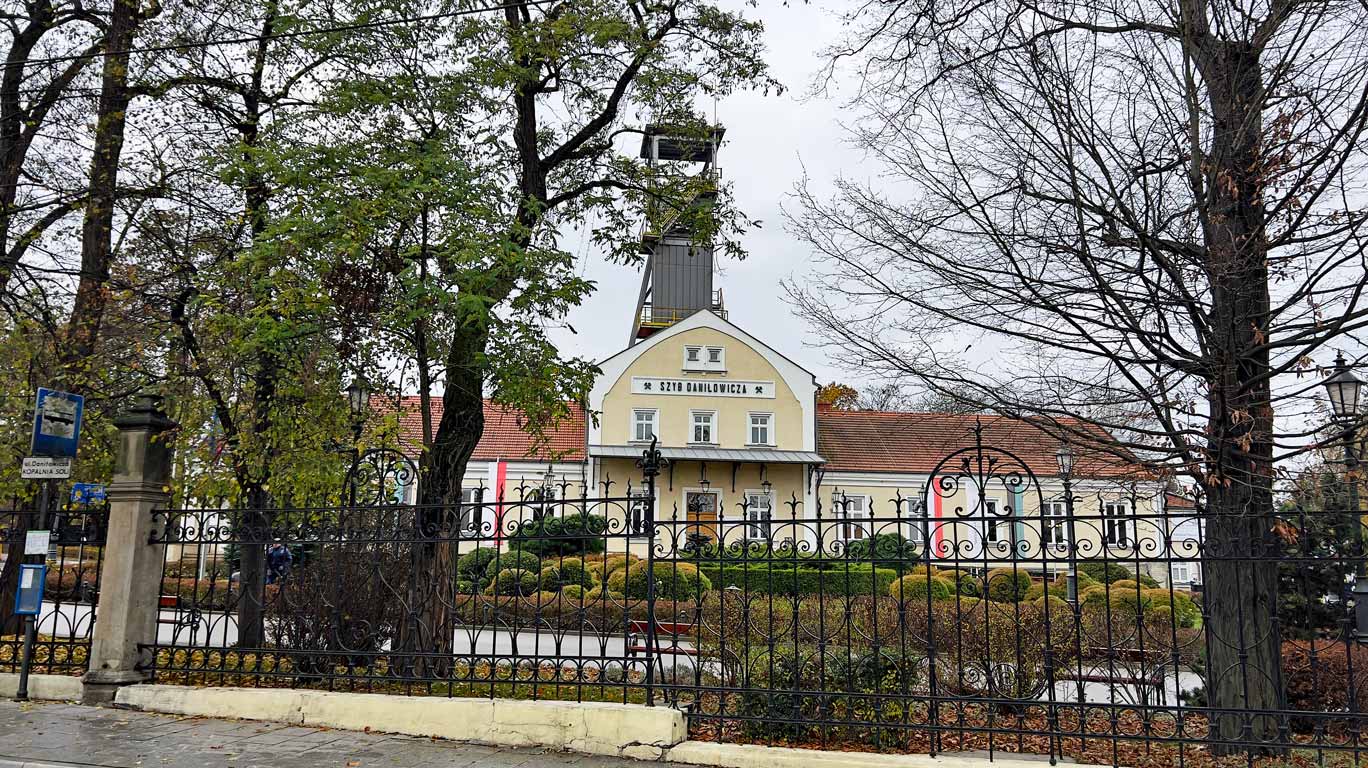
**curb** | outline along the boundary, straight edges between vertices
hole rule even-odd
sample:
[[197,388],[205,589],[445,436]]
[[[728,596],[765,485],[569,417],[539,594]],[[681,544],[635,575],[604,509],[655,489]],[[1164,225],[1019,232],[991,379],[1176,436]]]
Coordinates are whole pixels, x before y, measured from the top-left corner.
[[89,763],[76,763],[62,762],[58,763],[41,761],[21,761],[8,758],[0,757],[0,768],[111,768],[107,766]]

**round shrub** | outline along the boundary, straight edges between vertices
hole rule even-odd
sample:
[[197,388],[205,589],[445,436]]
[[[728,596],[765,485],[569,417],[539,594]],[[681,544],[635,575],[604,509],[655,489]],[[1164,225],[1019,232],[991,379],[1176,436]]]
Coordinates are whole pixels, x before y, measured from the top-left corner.
[[1133,579],[1134,575],[1128,569],[1115,563],[1093,562],[1086,562],[1078,566],[1080,574],[1085,574],[1094,581],[1106,584],[1122,580]]
[[1119,591],[1113,590],[1110,597],[1110,603],[1114,614],[1141,616],[1153,607],[1154,601],[1150,591],[1137,592],[1133,590],[1123,590]]
[[[1161,609],[1172,612],[1173,619],[1179,628],[1195,628],[1201,623],[1201,610],[1192,598],[1191,594],[1183,591],[1175,591],[1171,593],[1165,589],[1145,589],[1141,593],[1148,607],[1147,615]],[[1133,593],[1129,602],[1135,603]]]
[[1160,583],[1155,579],[1147,574],[1140,574],[1137,578],[1137,580],[1143,588],[1155,589],[1161,587]]
[[597,587],[585,593],[584,598],[586,602],[593,602],[603,600],[607,600],[611,602],[621,603],[625,601],[625,597],[623,593],[616,591],[606,590],[602,587]]
[[958,594],[969,597],[977,598],[982,597],[983,587],[981,580],[969,572],[960,571],[957,576],[956,583]]
[[622,567],[610,572],[603,583],[608,591],[625,592],[626,581],[628,574],[628,567]]
[[538,573],[522,569],[511,568],[497,572],[485,590],[486,595],[529,595],[538,591]]
[[457,562],[457,572],[460,577],[473,582],[479,581],[484,577],[491,575],[487,571],[491,562],[498,556],[498,551],[491,547],[480,547],[460,556]]
[[[627,569],[625,581],[625,595],[634,598],[646,598],[651,577],[656,581],[655,594],[656,599],[679,600],[694,598],[711,588],[711,581],[694,566],[684,563],[655,563],[653,569],[648,569],[648,563],[638,562]],[[613,588],[610,580],[609,589]]]
[[497,572],[513,569],[530,571],[537,574],[541,568],[540,558],[529,552],[518,550],[505,552],[500,553],[498,557],[489,561],[486,570],[486,576],[493,577]]
[[1032,601],[1032,605],[1043,613],[1046,613],[1046,605],[1048,601],[1048,612],[1051,618],[1072,616],[1072,608],[1066,600],[1053,594],[1040,597]]
[[583,586],[576,584],[569,584],[561,587],[560,594],[567,599],[572,600],[579,600],[586,596],[586,591]]
[[[929,576],[933,578],[944,575],[936,567],[928,565],[917,565],[909,568],[905,571],[905,575],[910,576]],[[953,580],[954,574],[949,574],[946,580]]]
[[1123,591],[1133,593],[1140,589],[1140,583],[1133,579],[1124,579],[1109,583],[1111,593],[1114,595],[1119,592]]
[[955,594],[955,585],[947,580],[928,576],[923,573],[905,576],[893,582],[889,587],[889,595],[900,601],[917,601],[924,602],[928,599],[933,600],[945,600],[953,598]]
[[1043,598],[1046,592],[1046,584],[1037,582],[1026,592],[1023,599],[1027,601],[1034,601],[1038,599]]
[[1006,568],[990,571],[987,580],[987,594],[989,599],[1000,602],[1018,602],[1022,600],[1033,585],[1033,581],[1027,572]]
[[542,588],[549,591],[556,591],[567,585],[573,584],[588,588],[595,585],[593,573],[587,569],[583,561],[577,558],[568,558],[563,561],[546,566],[540,572]]
[[1097,610],[1105,608],[1108,603],[1108,591],[1106,586],[1102,584],[1095,584],[1085,589],[1080,591],[1079,595],[1081,604],[1086,608],[1093,610]]
[[474,582],[464,579],[459,579],[456,585],[456,593],[459,595],[469,595],[478,593],[478,582]]

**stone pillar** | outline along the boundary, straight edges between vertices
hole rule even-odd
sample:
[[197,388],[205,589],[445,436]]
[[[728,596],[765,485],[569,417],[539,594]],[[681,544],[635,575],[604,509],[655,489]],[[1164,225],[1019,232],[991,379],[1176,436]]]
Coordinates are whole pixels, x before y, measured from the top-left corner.
[[163,555],[162,546],[148,543],[157,524],[153,512],[169,505],[170,495],[167,488],[171,475],[173,449],[163,434],[177,426],[161,409],[161,397],[151,394],[139,394],[133,409],[114,420],[120,434],[112,483],[108,486],[109,522],[100,585],[100,594],[87,672],[83,679],[83,702],[89,704],[109,704],[120,686],[143,681],[146,676],[137,669],[140,656],[138,644],[152,642],[156,637]]

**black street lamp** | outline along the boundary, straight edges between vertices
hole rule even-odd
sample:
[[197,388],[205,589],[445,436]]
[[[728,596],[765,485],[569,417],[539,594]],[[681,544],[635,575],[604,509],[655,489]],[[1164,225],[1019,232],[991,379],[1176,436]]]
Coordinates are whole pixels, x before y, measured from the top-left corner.
[[[1343,447],[1349,495],[1349,504],[1360,538],[1365,537],[1360,503],[1357,473],[1359,461],[1356,448],[1360,399],[1364,381],[1355,376],[1341,353],[1337,354],[1333,372],[1324,382],[1331,408],[1334,421],[1345,426]],[[1356,564],[1354,584],[1352,590],[1355,603],[1355,639],[1361,643],[1368,643],[1368,557],[1361,556]],[[1368,543],[1365,543],[1365,555],[1368,555]]]
[[1068,601],[1076,606],[1078,601],[1077,548],[1075,536],[1074,503],[1071,480],[1074,468],[1074,456],[1069,446],[1065,444],[1060,446],[1055,455],[1060,475],[1064,485],[1064,498],[1066,517],[1066,530],[1069,564],[1066,580],[1066,592]]
[[345,390],[352,419],[354,442],[359,442],[360,437],[368,412],[370,392],[363,379],[357,376]]

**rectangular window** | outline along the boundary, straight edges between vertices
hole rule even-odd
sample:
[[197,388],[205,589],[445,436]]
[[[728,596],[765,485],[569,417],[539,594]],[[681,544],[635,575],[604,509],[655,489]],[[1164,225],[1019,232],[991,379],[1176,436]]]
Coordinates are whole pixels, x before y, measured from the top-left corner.
[[1107,502],[1104,506],[1104,526],[1106,543],[1110,546],[1124,547],[1130,545],[1130,529],[1129,512],[1126,502]]
[[860,495],[848,495],[840,493],[833,495],[832,509],[835,517],[839,522],[837,526],[837,534],[840,539],[847,541],[864,539],[869,536],[870,516],[869,496]]
[[907,500],[908,519],[907,532],[907,540],[913,544],[920,545],[924,543],[924,533],[928,530],[933,530],[931,521],[926,521],[924,512],[925,506],[921,500]]
[[722,365],[723,361],[723,347],[708,347],[707,350],[708,358],[708,362],[710,366]]
[[1182,562],[1172,564],[1172,583],[1176,585],[1185,585],[1191,583],[1191,568],[1189,563]]
[[1045,503],[1042,509],[1042,542],[1046,547],[1067,548],[1068,544],[1067,527],[1067,507],[1064,501],[1052,501]]
[[638,442],[648,442],[657,436],[657,410],[651,409],[634,409],[633,413],[632,440]]
[[749,433],[748,442],[752,445],[774,445],[772,430],[772,414],[766,413],[750,413],[749,418]]
[[702,347],[691,346],[685,348],[685,359],[687,363],[698,363],[701,359]]
[[984,537],[987,544],[1005,543],[1011,540],[1011,520],[1001,511],[997,500],[984,499],[982,509],[984,518]]
[[641,532],[648,517],[649,507],[651,499],[647,489],[632,489],[629,504],[629,517],[632,532]]
[[459,518],[459,526],[461,531],[469,534],[477,532],[480,528],[482,517],[482,505],[483,487],[468,487],[461,490],[461,504]]
[[770,535],[770,524],[773,506],[773,493],[760,490],[747,490],[745,498],[745,513],[747,524],[747,539],[768,539]]
[[712,444],[716,442],[716,411],[692,411],[691,416],[692,426],[690,443]]

